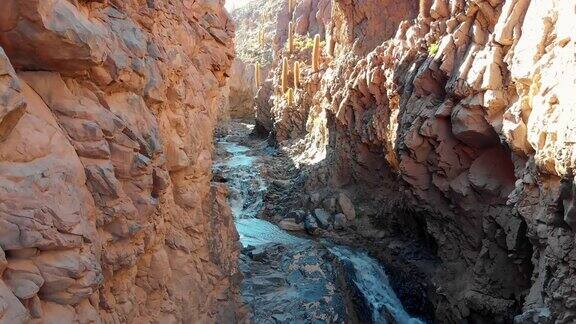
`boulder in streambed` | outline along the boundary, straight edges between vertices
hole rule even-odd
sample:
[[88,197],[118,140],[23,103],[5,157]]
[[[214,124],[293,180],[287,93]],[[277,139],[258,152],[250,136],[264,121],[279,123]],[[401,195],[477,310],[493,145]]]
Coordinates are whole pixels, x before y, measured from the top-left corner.
[[334,197],[330,197],[323,200],[322,205],[326,211],[327,211],[332,214],[336,212],[336,198]]
[[349,197],[344,193],[340,193],[338,197],[338,202],[340,209],[349,221],[354,221],[356,217],[356,215],[354,207]]
[[304,224],[306,232],[311,235],[316,235],[318,231],[318,225],[315,219],[312,215],[308,214],[305,218],[304,220]]
[[261,247],[265,252],[265,262],[255,261],[248,257],[240,259],[244,277],[241,290],[244,298],[252,310],[252,319],[254,323],[347,323],[353,320],[349,318],[342,290],[339,286],[337,268],[333,261],[334,257],[325,247],[312,241],[303,241],[302,243],[285,245],[273,244],[262,245]]
[[279,227],[287,231],[301,231],[305,229],[304,224],[302,223],[297,223],[295,219],[291,218],[287,218],[282,220],[279,222]]
[[298,210],[293,210],[289,212],[288,213],[284,218],[287,219],[291,219],[295,220],[296,223],[303,223],[306,214],[303,210],[297,209]]
[[340,213],[334,216],[334,229],[339,230],[341,230],[345,228],[347,223],[347,218],[344,214]]
[[321,196],[320,193],[313,193],[311,194],[310,195],[310,201],[313,205],[317,205],[319,204],[321,200]]
[[243,252],[253,260],[256,261],[264,261],[266,258],[267,251],[265,246],[247,246],[249,247],[245,248]]
[[315,209],[314,212],[314,216],[318,224],[322,229],[326,229],[329,227],[330,223],[330,215],[326,210],[322,209]]

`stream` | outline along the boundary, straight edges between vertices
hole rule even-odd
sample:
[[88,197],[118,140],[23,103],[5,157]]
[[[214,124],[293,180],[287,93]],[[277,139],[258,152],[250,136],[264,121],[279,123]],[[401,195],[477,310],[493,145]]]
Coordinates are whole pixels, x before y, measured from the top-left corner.
[[267,221],[256,218],[263,205],[263,198],[267,188],[265,178],[259,173],[259,156],[252,156],[250,147],[239,145],[237,137],[228,136],[217,141],[218,150],[226,153],[219,157],[214,166],[214,171],[225,178],[230,189],[229,201],[243,248],[239,266],[244,276],[241,288],[242,295],[251,312],[253,323],[291,323],[295,322],[316,323],[425,323],[409,315],[391,287],[384,268],[374,259],[364,252],[347,247],[332,244],[328,241],[296,236]]

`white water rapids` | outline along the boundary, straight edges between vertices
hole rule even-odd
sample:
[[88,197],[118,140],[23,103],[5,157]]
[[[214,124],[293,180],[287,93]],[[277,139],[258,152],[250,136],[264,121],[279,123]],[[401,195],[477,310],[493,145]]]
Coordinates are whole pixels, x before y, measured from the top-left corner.
[[[288,245],[306,242],[309,240],[292,235],[272,223],[256,218],[263,205],[264,194],[267,189],[263,178],[254,164],[257,158],[249,155],[250,149],[232,142],[220,141],[218,145],[230,154],[214,166],[220,170],[227,180],[231,193],[229,199],[242,245],[246,247],[250,245],[255,246],[273,243]],[[380,264],[374,259],[363,252],[356,251],[348,247],[326,245],[328,249],[346,269],[347,281],[354,285],[354,291],[359,294],[364,304],[364,311],[368,313],[372,323],[424,323],[420,320],[412,317],[406,312],[397,296],[390,285],[388,277]],[[311,248],[315,248],[313,244],[309,244]]]

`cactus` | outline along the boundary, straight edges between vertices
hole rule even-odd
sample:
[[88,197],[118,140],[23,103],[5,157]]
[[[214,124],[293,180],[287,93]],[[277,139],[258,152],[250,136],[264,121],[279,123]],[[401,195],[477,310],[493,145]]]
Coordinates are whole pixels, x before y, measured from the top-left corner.
[[328,40],[327,38],[327,53],[329,56],[333,58],[334,56],[335,45],[335,41],[334,41],[331,36]]
[[320,64],[320,50],[321,52],[320,43],[320,35],[316,34],[314,40],[314,42],[312,54],[312,64],[313,70],[314,72],[318,72]]
[[261,48],[263,48],[265,44],[265,36],[264,31],[262,28],[259,33],[259,44]]
[[255,65],[254,77],[255,83],[256,88],[258,89],[261,83],[261,76],[260,65],[261,64],[257,63]]
[[419,12],[421,17],[426,18],[430,16],[429,0],[420,0],[419,3]]
[[293,28],[293,23],[291,22],[289,22],[288,33],[288,52],[291,53],[294,51],[294,38],[293,33],[294,35]]
[[300,62],[296,61],[295,61],[293,66],[294,82],[294,89],[296,89],[300,87]]
[[284,93],[287,91],[288,87],[288,60],[285,56],[285,58],[283,58],[282,67],[282,71],[281,82],[282,92]]
[[293,102],[293,89],[289,87],[285,94],[286,96],[288,106],[291,106]]
[[293,1],[295,0],[288,0],[288,11],[290,15],[292,14],[293,10]]

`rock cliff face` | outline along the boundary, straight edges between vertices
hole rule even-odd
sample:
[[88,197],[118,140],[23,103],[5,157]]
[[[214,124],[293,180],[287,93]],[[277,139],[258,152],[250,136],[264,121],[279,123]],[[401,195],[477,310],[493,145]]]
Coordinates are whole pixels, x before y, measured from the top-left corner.
[[1,0],[0,20],[0,188],[0,323],[41,322],[45,323],[98,322],[230,322],[236,318],[237,236],[225,198],[227,189],[211,182],[212,133],[234,52],[232,41],[234,30],[221,1],[151,1]]
[[228,101],[228,105],[225,111],[231,119],[248,119],[254,116],[253,108],[255,91],[254,68],[253,64],[248,64],[239,59],[235,59],[232,66],[228,83],[229,90]]
[[257,103],[264,128],[271,131],[276,140],[288,148],[297,164],[306,165],[310,173],[306,186],[313,209],[340,192],[346,192],[352,199],[358,213],[357,225],[367,219],[375,227],[390,231],[393,226],[401,236],[421,231],[441,261],[430,276],[435,288],[430,290],[439,322],[473,321],[570,322],[575,318],[576,281],[570,278],[576,270],[574,185],[575,144],[576,135],[573,88],[576,76],[575,44],[576,34],[570,23],[575,17],[576,1],[482,0],[439,0],[415,2],[378,0],[358,1],[334,0],[325,36],[326,42],[318,72],[311,71],[309,53],[282,53],[290,61],[307,60],[301,76],[301,88],[296,88],[291,105],[279,89],[281,68],[273,64],[270,81],[261,88]]

